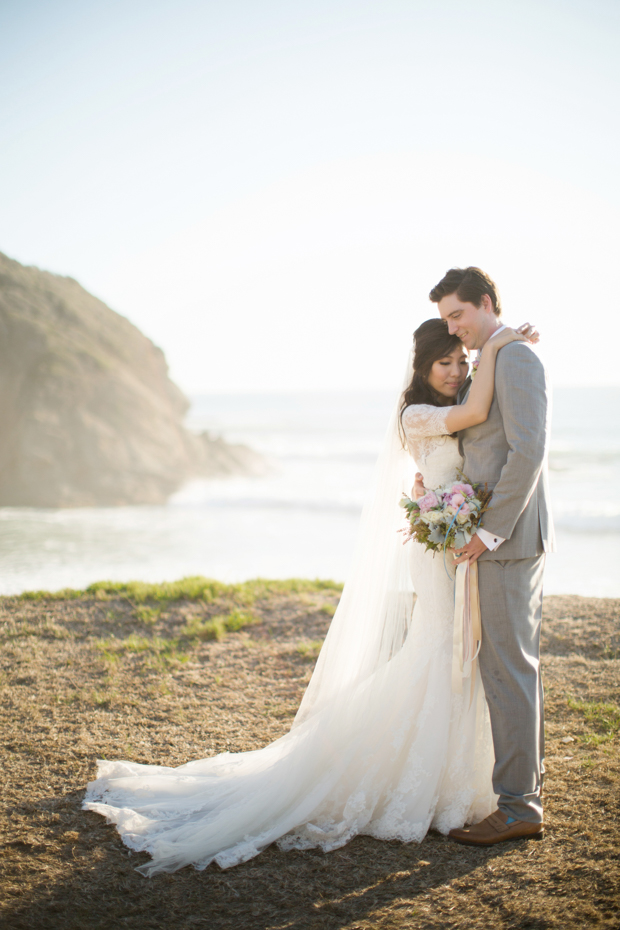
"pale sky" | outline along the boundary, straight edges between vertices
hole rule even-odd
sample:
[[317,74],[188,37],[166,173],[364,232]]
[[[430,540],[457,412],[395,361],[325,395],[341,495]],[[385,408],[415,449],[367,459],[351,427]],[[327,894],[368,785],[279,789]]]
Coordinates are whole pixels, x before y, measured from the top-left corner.
[[295,0],[205,0],[109,0],[6,0],[0,7],[0,249],[17,260],[71,276],[137,325],[165,351],[173,377],[186,392],[393,387],[400,379],[413,328],[436,312],[427,293],[451,265],[479,264],[495,278],[502,296],[506,322],[536,321],[543,335],[542,350],[555,383],[620,384],[616,347],[608,354],[618,317],[620,5],[616,0]]

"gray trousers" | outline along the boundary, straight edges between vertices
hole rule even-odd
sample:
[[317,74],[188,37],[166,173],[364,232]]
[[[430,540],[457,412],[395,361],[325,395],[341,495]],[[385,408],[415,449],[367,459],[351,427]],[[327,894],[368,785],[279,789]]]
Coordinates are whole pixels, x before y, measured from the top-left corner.
[[542,613],[542,585],[545,555],[532,558],[513,560],[482,560],[478,561],[482,630],[482,643],[479,658],[481,675],[490,714],[495,756],[493,775],[494,790],[499,796],[498,808],[515,819],[532,822],[542,822],[541,775],[544,770],[544,721],[543,694],[539,650]]

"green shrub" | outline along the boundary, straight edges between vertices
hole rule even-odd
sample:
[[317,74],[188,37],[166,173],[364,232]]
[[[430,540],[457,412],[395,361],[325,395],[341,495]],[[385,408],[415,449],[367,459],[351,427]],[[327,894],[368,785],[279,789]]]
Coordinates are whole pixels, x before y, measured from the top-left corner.
[[342,590],[342,584],[329,580],[292,578],[283,580],[258,578],[235,584],[228,584],[200,576],[189,576],[173,582],[152,583],[137,581],[122,582],[104,581],[95,582],[82,591],[68,588],[57,592],[41,591],[25,592],[18,597],[25,600],[57,600],[90,597],[104,600],[114,597],[125,597],[135,604],[143,604],[149,601],[164,603],[180,600],[199,600],[208,603],[224,600],[250,607],[257,599],[279,594],[326,593],[339,594]]
[[580,738],[582,742],[595,745],[613,740],[620,730],[620,706],[611,703],[595,702],[590,702],[568,698],[568,706],[583,715],[589,727],[589,732],[584,736]]
[[187,661],[188,656],[179,651],[179,642],[177,638],[147,637],[132,634],[124,639],[118,639],[114,637],[103,639],[96,643],[96,648],[102,653],[105,660],[111,664],[118,662],[119,658],[129,655],[143,655],[158,665],[167,665]]
[[234,609],[229,614],[218,615],[208,619],[192,618],[182,627],[180,632],[182,636],[192,639],[199,639],[203,641],[214,640],[221,641],[225,636],[227,632],[235,632],[246,626],[260,622],[261,618],[249,611]]
[[305,658],[309,660],[313,660],[317,658],[323,645],[323,641],[308,641],[297,644],[296,651]]

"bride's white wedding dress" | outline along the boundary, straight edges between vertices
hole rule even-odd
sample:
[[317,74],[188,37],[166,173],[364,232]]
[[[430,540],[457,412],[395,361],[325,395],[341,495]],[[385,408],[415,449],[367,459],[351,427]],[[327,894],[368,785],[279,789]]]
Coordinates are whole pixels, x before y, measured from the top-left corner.
[[[357,834],[406,841],[421,841],[430,827],[443,832],[486,817],[496,806],[491,781],[493,754],[488,712],[477,670],[473,696],[452,693],[451,682],[454,601],[452,577],[448,577],[442,556],[427,553],[416,541],[406,547],[417,602],[402,644],[390,647],[391,656],[369,672],[330,674],[336,684],[306,710],[304,703],[290,732],[261,750],[243,753],[226,753],[173,768],[122,761],[99,761],[97,780],[89,784],[83,806],[114,822],[126,846],[151,853],[152,860],[139,869],[144,875],[177,869],[191,863],[201,870],[214,860],[224,868],[246,861],[275,840],[282,849],[319,847],[326,851],[340,847]],[[456,439],[446,434],[446,409],[419,405],[408,407],[402,417],[409,447],[428,487],[436,487],[453,479],[461,463]],[[325,677],[325,663],[318,662],[316,678]],[[453,577],[452,559],[447,556],[448,569]]]

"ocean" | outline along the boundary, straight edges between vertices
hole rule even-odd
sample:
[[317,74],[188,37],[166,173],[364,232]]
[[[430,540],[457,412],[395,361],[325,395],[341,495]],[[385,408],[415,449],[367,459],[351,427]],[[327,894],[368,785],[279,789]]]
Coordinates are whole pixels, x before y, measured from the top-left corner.
[[[253,577],[319,577],[346,580],[362,507],[394,398],[391,392],[209,395],[194,398],[187,424],[254,447],[268,458],[272,471],[265,478],[240,478],[193,481],[175,494],[165,506],[66,509],[0,508],[0,593],[10,594],[39,589],[81,588],[96,580],[171,580],[196,573],[232,582]],[[547,558],[545,593],[620,597],[620,387],[606,388],[560,388],[555,390],[550,466],[552,498],[559,551]]]

